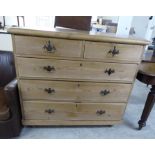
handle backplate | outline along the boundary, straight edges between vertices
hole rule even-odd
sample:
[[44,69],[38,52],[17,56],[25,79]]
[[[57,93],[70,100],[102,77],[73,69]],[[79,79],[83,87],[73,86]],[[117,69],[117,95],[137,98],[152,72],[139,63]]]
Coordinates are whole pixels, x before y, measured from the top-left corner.
[[55,67],[53,66],[51,66],[47,65],[49,66],[44,66],[43,69],[49,72],[54,71],[55,71]]
[[111,53],[113,57],[114,56],[119,54],[119,50],[116,49],[116,46],[114,46],[114,49],[109,51],[108,53]]
[[105,72],[106,73],[110,76],[112,73],[115,73],[115,70],[110,68],[108,69],[106,69]]
[[49,94],[54,94],[55,92],[55,90],[50,88],[46,88],[44,89],[46,93],[47,92]]
[[54,53],[56,50],[55,46],[50,42],[50,40],[43,46],[43,50],[44,48],[47,52],[51,53]]
[[97,110],[96,113],[99,117],[100,116],[106,113],[106,111],[104,110]]
[[111,93],[109,92],[111,91],[104,89],[106,90],[101,90],[100,93],[100,95],[105,96]]
[[46,109],[45,112],[49,114],[51,114],[55,112],[55,110],[53,109]]

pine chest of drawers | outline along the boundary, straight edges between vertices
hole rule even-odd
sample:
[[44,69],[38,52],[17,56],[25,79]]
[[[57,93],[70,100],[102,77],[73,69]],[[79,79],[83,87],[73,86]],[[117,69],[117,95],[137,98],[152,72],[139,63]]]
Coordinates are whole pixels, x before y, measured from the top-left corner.
[[102,34],[92,34],[84,32],[49,31],[16,28],[12,28],[8,30],[12,35],[15,60],[18,83],[22,112],[22,120],[24,125],[112,125],[121,122],[127,105],[128,100],[142,55],[145,47],[148,43],[147,41],[128,38],[121,38],[114,36],[106,36]]

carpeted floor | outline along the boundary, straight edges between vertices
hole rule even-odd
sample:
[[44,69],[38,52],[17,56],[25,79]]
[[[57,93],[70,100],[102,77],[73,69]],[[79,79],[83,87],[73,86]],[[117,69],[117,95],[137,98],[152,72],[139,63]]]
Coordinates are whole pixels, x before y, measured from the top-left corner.
[[155,138],[155,109],[154,107],[152,111],[147,122],[147,126],[145,127],[140,131],[137,130],[138,125],[137,123],[141,115],[146,98],[150,88],[143,84],[138,81],[136,81],[133,88],[126,111],[124,117],[124,121],[122,124],[113,126],[114,127],[61,127],[26,127],[23,129],[19,138],[26,139],[50,139],[48,138],[55,139],[109,139],[139,139],[139,138],[144,139],[148,138],[150,139]]

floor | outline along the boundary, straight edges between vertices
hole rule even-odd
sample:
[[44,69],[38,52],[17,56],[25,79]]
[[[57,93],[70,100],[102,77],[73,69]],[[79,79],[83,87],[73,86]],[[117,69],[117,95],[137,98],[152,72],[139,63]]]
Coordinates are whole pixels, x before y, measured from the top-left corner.
[[126,112],[124,116],[124,121],[122,124],[113,126],[111,127],[63,127],[26,127],[23,129],[19,138],[24,139],[151,139],[155,138],[155,116],[154,118],[155,113],[155,109],[154,107],[147,122],[147,126],[145,127],[140,131],[137,130],[138,124],[137,126],[137,121],[138,121],[141,115],[146,98],[150,88],[143,84],[138,81],[136,81],[133,88],[132,93],[130,97],[128,106],[127,107]]

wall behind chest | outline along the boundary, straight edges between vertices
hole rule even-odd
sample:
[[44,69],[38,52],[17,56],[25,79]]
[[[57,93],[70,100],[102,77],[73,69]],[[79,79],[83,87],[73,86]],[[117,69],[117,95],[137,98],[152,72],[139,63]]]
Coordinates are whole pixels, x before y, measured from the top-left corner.
[[13,51],[12,42],[11,35],[9,34],[0,34],[0,50],[9,51]]

